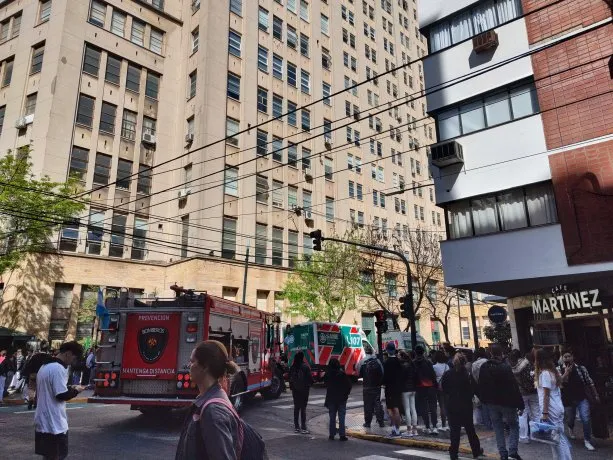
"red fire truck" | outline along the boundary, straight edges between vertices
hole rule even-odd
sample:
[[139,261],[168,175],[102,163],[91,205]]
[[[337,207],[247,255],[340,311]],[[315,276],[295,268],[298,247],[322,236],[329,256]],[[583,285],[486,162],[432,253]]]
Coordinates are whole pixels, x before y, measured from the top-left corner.
[[95,375],[95,391],[89,402],[116,404],[130,404],[132,409],[150,413],[191,404],[197,394],[197,387],[190,381],[189,362],[193,347],[202,340],[215,339],[224,344],[229,354],[241,370],[223,385],[236,408],[240,411],[246,399],[260,392],[266,398],[278,398],[282,388],[282,374],[279,369],[279,317],[236,302],[175,286],[171,286],[177,297],[170,299],[138,299],[129,297],[123,290],[114,298],[106,298],[105,305],[109,314],[108,327],[98,330],[99,347]]

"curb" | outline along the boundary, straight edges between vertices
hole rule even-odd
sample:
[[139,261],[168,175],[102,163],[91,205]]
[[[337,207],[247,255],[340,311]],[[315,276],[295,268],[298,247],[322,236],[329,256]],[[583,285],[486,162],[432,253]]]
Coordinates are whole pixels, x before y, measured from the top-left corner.
[[[400,445],[407,447],[414,447],[424,449],[443,451],[447,452],[449,449],[449,444],[440,442],[426,440],[389,438],[383,436],[371,434],[367,434],[352,430],[347,430],[347,435],[359,439],[383,443]],[[472,452],[470,448],[459,446],[459,454],[466,454],[472,456]],[[486,453],[483,457],[487,458],[497,458]]]
[[[28,403],[23,399],[6,399],[2,402],[4,407],[9,406],[16,406],[25,405]],[[74,398],[66,402],[69,404],[80,403],[87,403],[89,398],[85,397],[80,397],[78,398]]]

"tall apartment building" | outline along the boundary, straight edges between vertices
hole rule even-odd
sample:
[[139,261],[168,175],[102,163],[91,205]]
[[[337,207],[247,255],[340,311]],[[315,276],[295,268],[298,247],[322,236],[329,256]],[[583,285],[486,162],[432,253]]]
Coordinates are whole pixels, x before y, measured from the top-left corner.
[[30,145],[35,172],[60,181],[76,174],[92,198],[82,218],[63,227],[58,237],[59,257],[44,255],[31,258],[24,271],[7,281],[0,323],[54,339],[87,334],[92,325],[78,322],[78,307],[95,293],[96,287],[127,287],[133,295],[166,295],[172,282],[241,301],[244,259],[248,247],[251,253],[246,301],[263,309],[280,311],[283,303],[276,298],[297,256],[311,251],[310,231],[319,228],[326,234],[343,233],[347,227],[373,225],[402,236],[419,226],[443,230],[442,213],[435,207],[432,188],[420,188],[386,199],[385,193],[429,182],[426,147],[434,138],[433,124],[426,118],[425,99],[417,98],[424,90],[422,63],[415,63],[333,97],[334,93],[426,55],[426,44],[417,27],[416,1],[385,1],[229,0],[202,3],[198,0],[5,0],[0,3],[1,151]]
[[613,114],[612,75],[613,34],[611,1],[596,0],[497,0],[485,1],[465,0],[452,2],[432,1],[420,3],[421,31],[429,38],[430,54],[423,63],[427,87],[447,83],[442,90],[428,96],[428,111],[435,119],[439,144],[431,146],[437,205],[445,209],[448,240],[441,244],[446,284],[507,297],[515,347],[572,345],[585,361],[593,365],[597,355],[609,360],[606,348],[613,330],[613,236],[610,223],[613,216]]

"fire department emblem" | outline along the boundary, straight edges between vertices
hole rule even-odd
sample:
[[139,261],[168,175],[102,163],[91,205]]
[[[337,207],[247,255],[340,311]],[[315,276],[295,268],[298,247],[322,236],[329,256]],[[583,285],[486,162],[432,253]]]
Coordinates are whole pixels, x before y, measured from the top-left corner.
[[148,327],[140,329],[138,337],[138,344],[139,352],[142,358],[146,363],[151,364],[155,363],[162,355],[168,341],[168,329],[163,327]]

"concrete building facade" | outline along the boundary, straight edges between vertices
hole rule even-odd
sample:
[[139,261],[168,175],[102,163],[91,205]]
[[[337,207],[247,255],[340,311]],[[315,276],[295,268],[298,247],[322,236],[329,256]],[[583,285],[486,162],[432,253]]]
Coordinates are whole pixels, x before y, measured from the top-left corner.
[[[533,345],[574,347],[594,365],[597,355],[610,360],[613,289],[613,279],[611,175],[613,162],[613,120],[611,58],[613,51],[612,5],[604,0],[559,1],[506,0],[486,1],[464,0],[452,2],[432,1],[420,3],[420,28],[430,41],[430,54],[423,63],[427,87],[457,78],[456,83],[427,98],[429,112],[436,120],[438,139],[442,143],[432,147],[437,205],[445,210],[448,240],[441,244],[446,284],[509,297],[509,312],[513,327],[514,345],[525,350]],[[565,298],[574,298],[584,291],[598,291],[598,300],[578,308],[566,304]]]
[[[81,219],[63,226],[56,242],[59,255],[30,257],[23,272],[6,277],[0,323],[53,339],[83,335],[91,324],[80,324],[76,311],[97,287],[127,287],[136,295],[169,295],[168,285],[176,283],[241,300],[244,258],[248,247],[251,255],[246,301],[261,308],[283,310],[282,301],[276,299],[296,257],[311,252],[310,231],[318,228],[328,235],[354,227],[374,226],[401,238],[420,227],[436,232],[444,229],[443,215],[434,203],[433,187],[422,187],[386,199],[385,194],[430,182],[426,146],[434,140],[434,127],[426,113],[422,64],[400,67],[425,56],[427,45],[417,26],[416,1],[228,0],[202,3],[198,0],[5,0],[0,3],[0,130],[0,152],[30,146],[34,172],[60,182],[71,175],[79,178],[90,202]],[[335,93],[399,67],[395,71],[331,97]],[[359,323],[359,313],[346,319]]]

